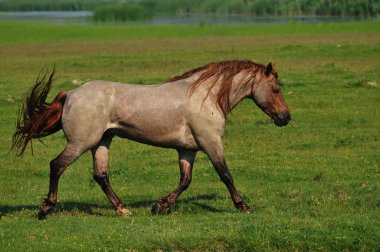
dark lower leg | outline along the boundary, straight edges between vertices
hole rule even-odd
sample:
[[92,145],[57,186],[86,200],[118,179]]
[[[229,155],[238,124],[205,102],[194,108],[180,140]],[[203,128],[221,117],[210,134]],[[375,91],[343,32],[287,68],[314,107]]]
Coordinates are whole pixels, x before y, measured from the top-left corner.
[[160,206],[159,212],[163,212],[173,204],[180,195],[181,193],[187,189],[191,182],[192,177],[191,174],[187,173],[184,173],[182,169],[181,170],[181,177],[180,182],[177,188],[172,192],[165,197],[161,198],[158,203]]
[[222,181],[226,186],[231,196],[231,198],[236,208],[244,212],[250,212],[250,208],[244,203],[243,199],[235,187],[234,184],[232,177],[229,171],[226,163],[224,159],[220,162],[216,162],[214,165],[217,172]]
[[162,213],[172,205],[181,194],[184,191],[188,188],[191,182],[192,178],[192,168],[195,156],[195,153],[191,152],[192,153],[180,153],[179,156],[179,164],[181,176],[179,184],[175,190],[165,197],[161,198],[157,203],[153,205],[152,209],[152,213],[155,214]]
[[50,162],[50,174],[49,191],[47,197],[44,201],[39,210],[38,216],[40,219],[45,217],[48,213],[50,209],[54,207],[56,205],[57,199],[58,184],[60,176],[62,175],[66,168],[67,167],[60,167],[59,164],[59,157]]
[[113,190],[111,186],[110,185],[108,174],[95,174],[94,177],[95,181],[100,185],[103,191],[106,195],[115,208],[120,214],[124,214],[131,215],[131,213],[127,210],[124,207],[124,206],[121,201]]
[[44,202],[40,207],[38,215],[40,219],[45,217],[51,208],[55,206],[57,199],[58,185],[59,179],[69,165],[73,163],[83,152],[78,146],[70,145],[68,144],[65,149],[57,158],[53,159],[50,163],[50,174],[49,191],[47,197]]

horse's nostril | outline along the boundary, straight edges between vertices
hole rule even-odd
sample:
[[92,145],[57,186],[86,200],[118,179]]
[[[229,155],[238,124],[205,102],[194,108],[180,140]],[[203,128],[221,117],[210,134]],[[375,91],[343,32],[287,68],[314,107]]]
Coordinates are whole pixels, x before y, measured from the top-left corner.
[[288,112],[281,112],[276,115],[276,119],[274,121],[277,126],[284,126],[288,124],[291,119],[290,113]]
[[286,112],[281,112],[283,113],[279,113],[278,116],[279,119],[282,120],[290,121],[291,119],[290,113]]
[[278,118],[282,120],[287,119],[287,114],[285,113],[279,113],[278,116]]

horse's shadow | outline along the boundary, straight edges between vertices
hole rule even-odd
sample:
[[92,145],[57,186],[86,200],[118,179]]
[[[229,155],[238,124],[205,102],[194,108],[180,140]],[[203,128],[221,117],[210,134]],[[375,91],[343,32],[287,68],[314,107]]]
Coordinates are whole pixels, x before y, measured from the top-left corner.
[[[203,203],[197,201],[205,200],[212,201],[214,201],[220,199],[220,198],[221,197],[214,193],[212,194],[205,194],[192,197],[182,198],[184,199],[178,199],[175,203],[175,205],[170,209],[175,210],[176,206],[184,204],[192,203],[193,205],[202,209],[206,211],[213,212],[220,212],[222,211],[218,209]],[[127,204],[127,207],[145,208],[149,208],[153,205],[152,204],[156,202],[156,200],[151,200],[147,201],[139,201],[129,204]]]
[[[75,212],[84,213],[90,215],[96,215],[101,216],[106,215],[101,213],[96,209],[112,209],[112,205],[108,204],[87,203],[68,201],[64,201],[62,202],[58,202],[56,206],[53,211],[53,213],[66,212]],[[221,198],[216,194],[205,194],[192,197],[189,197],[177,200],[174,210],[176,209],[176,205],[187,204],[192,204],[196,208],[200,208],[205,211],[212,212],[223,212],[216,208],[199,201],[208,200],[214,201]],[[33,211],[37,212],[38,208],[38,205],[0,205],[0,220],[2,216],[12,215],[22,211]],[[150,208],[157,200],[144,200],[142,201],[138,201],[127,204],[126,203],[126,207],[137,208]]]
[[[53,213],[66,212],[78,212],[85,213],[91,215],[103,215],[93,210],[96,209],[107,209],[106,205],[95,204],[93,203],[70,202],[63,201],[65,202],[58,202],[54,209],[52,211]],[[7,205],[0,205],[0,219],[4,216],[11,215],[24,211],[34,211],[36,214],[39,208],[38,204],[35,205],[17,205],[13,206]]]

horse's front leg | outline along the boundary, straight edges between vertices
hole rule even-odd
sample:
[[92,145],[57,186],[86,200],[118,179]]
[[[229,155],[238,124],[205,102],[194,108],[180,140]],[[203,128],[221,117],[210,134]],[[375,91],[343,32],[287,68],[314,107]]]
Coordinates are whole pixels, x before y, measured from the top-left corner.
[[236,208],[243,212],[247,213],[251,213],[251,209],[248,205],[244,203],[243,199],[236,189],[234,184],[233,179],[230,173],[226,162],[224,156],[223,146],[222,142],[220,138],[213,141],[207,141],[202,147],[206,153],[209,157],[221,180],[226,186],[231,196],[233,202]]
[[186,151],[180,150],[182,151],[178,151],[179,157],[179,163],[180,171],[181,175],[180,182],[177,188],[167,196],[162,198],[157,202],[153,204],[152,209],[152,214],[159,214],[164,213],[166,209],[167,209],[173,204],[183,191],[185,191],[189,186],[191,182],[192,178],[192,171],[194,160],[196,155],[196,151]]

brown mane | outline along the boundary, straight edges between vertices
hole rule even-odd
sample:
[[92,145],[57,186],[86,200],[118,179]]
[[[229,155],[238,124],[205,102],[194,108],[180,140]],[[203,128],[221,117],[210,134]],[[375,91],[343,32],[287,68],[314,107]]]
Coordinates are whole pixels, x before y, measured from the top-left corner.
[[185,79],[201,71],[205,71],[200,75],[198,79],[191,84],[189,91],[190,97],[194,92],[204,81],[209,79],[215,76],[215,82],[212,83],[208,89],[207,94],[205,98],[206,99],[213,87],[217,84],[220,79],[221,83],[221,87],[218,92],[216,102],[221,112],[226,116],[231,109],[230,104],[229,97],[231,90],[233,78],[239,73],[244,70],[248,70],[246,74],[242,79],[250,74],[250,80],[254,78],[256,74],[259,70],[264,71],[266,67],[248,60],[233,60],[229,61],[214,62],[210,63],[201,67],[196,68],[186,72],[182,75],[171,78],[168,82],[171,82],[180,80]]

